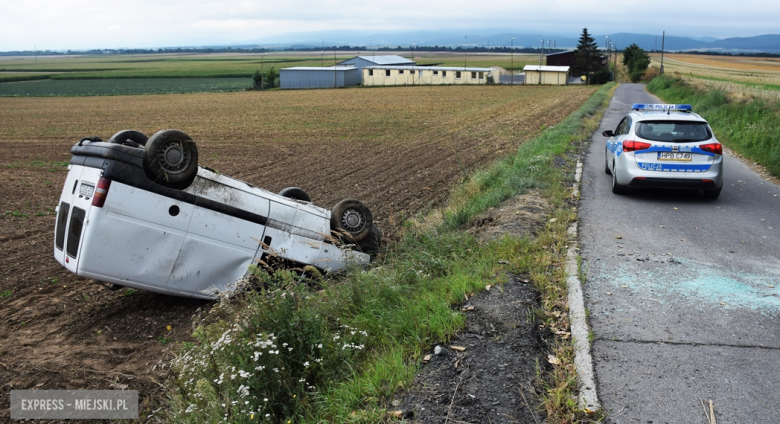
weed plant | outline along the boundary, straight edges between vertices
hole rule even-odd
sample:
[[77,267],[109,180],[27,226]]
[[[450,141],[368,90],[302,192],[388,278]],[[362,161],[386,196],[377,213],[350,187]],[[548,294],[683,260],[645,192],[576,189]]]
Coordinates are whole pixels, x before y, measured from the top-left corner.
[[[507,273],[528,275],[542,295],[542,309],[535,314],[550,330],[565,333],[568,327],[564,257],[567,239],[566,228],[577,216],[566,201],[571,195],[567,170],[553,167],[553,159],[577,148],[577,141],[589,138],[600,118],[593,113],[603,105],[614,85],[610,83],[596,92],[578,111],[519,147],[518,151],[468,179],[455,189],[446,207],[404,221],[402,239],[386,250],[370,268],[353,268],[344,273],[323,278],[312,267],[298,273],[280,270],[270,274],[253,268],[256,289],[236,298],[225,298],[202,320],[194,333],[197,343],[183,345],[174,364],[167,420],[181,423],[226,422],[320,423],[325,422],[385,422],[388,405],[395,393],[410,386],[424,352],[437,342],[447,342],[466,322],[457,305],[468,295],[505,282]],[[533,239],[508,237],[481,243],[466,230],[479,215],[513,196],[530,189],[548,198],[555,208],[548,222]],[[561,339],[551,350],[561,360],[549,373],[543,370],[544,406],[549,422],[566,422],[583,415],[577,411],[576,384],[570,340]]]
[[681,78],[668,75],[662,75],[652,80],[647,86],[648,90],[670,103],[690,103],[696,113],[707,119],[720,141],[729,148],[766,167],[769,172],[775,176],[780,176],[780,145],[776,142],[780,137],[780,103],[757,98],[744,103],[730,101],[726,92],[719,90],[702,91]]

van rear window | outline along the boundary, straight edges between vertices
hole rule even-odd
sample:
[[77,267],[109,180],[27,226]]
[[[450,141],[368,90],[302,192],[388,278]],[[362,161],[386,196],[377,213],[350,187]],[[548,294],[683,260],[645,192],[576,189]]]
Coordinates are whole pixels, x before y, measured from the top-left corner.
[[63,250],[65,235],[70,206],[67,202],[61,202],[57,219],[56,228],[55,245],[58,250]]
[[67,253],[70,257],[75,258],[78,252],[83,226],[83,222],[85,217],[85,212],[82,208],[74,207],[73,208],[72,214],[68,228],[67,247]]
[[708,140],[713,137],[705,122],[677,121],[643,121],[637,123],[636,134],[641,138],[654,141],[671,142],[695,142]]

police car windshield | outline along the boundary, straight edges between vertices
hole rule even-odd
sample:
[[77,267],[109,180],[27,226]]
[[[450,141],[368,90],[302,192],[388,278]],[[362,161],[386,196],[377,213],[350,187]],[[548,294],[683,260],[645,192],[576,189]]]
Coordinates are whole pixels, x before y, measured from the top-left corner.
[[702,122],[678,121],[643,121],[637,123],[636,134],[641,138],[654,141],[671,142],[696,142],[710,139],[712,135],[706,123]]

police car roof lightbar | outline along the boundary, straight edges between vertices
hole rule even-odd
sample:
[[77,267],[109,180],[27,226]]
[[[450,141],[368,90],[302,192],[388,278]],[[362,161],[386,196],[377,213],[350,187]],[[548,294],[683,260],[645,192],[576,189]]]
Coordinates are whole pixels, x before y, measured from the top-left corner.
[[693,107],[689,104],[646,104],[634,103],[631,108],[633,110],[647,110],[672,111],[676,111],[691,112]]

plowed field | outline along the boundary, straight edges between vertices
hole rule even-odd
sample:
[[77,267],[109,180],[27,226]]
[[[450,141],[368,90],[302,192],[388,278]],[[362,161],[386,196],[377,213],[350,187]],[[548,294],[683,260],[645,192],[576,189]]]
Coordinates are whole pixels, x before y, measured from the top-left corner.
[[198,145],[201,164],[275,192],[290,185],[305,188],[316,204],[329,208],[343,198],[360,198],[372,209],[377,223],[391,241],[396,236],[400,219],[442,202],[451,187],[470,172],[512,150],[579,107],[595,89],[588,87],[460,87],[448,86],[304,91],[77,98],[0,98],[0,249],[4,257],[0,265],[0,386],[4,395],[0,401],[0,420],[8,419],[8,394],[11,389],[118,388],[124,386],[141,391],[142,407],[151,412],[161,383],[167,376],[163,361],[172,342],[187,340],[194,312],[211,304],[144,292],[111,291],[66,272],[53,258],[54,209],[66,175],[70,148],[80,137],[98,135],[106,139],[120,129],[134,128],[150,135],[160,129],[177,128],[191,135]]

